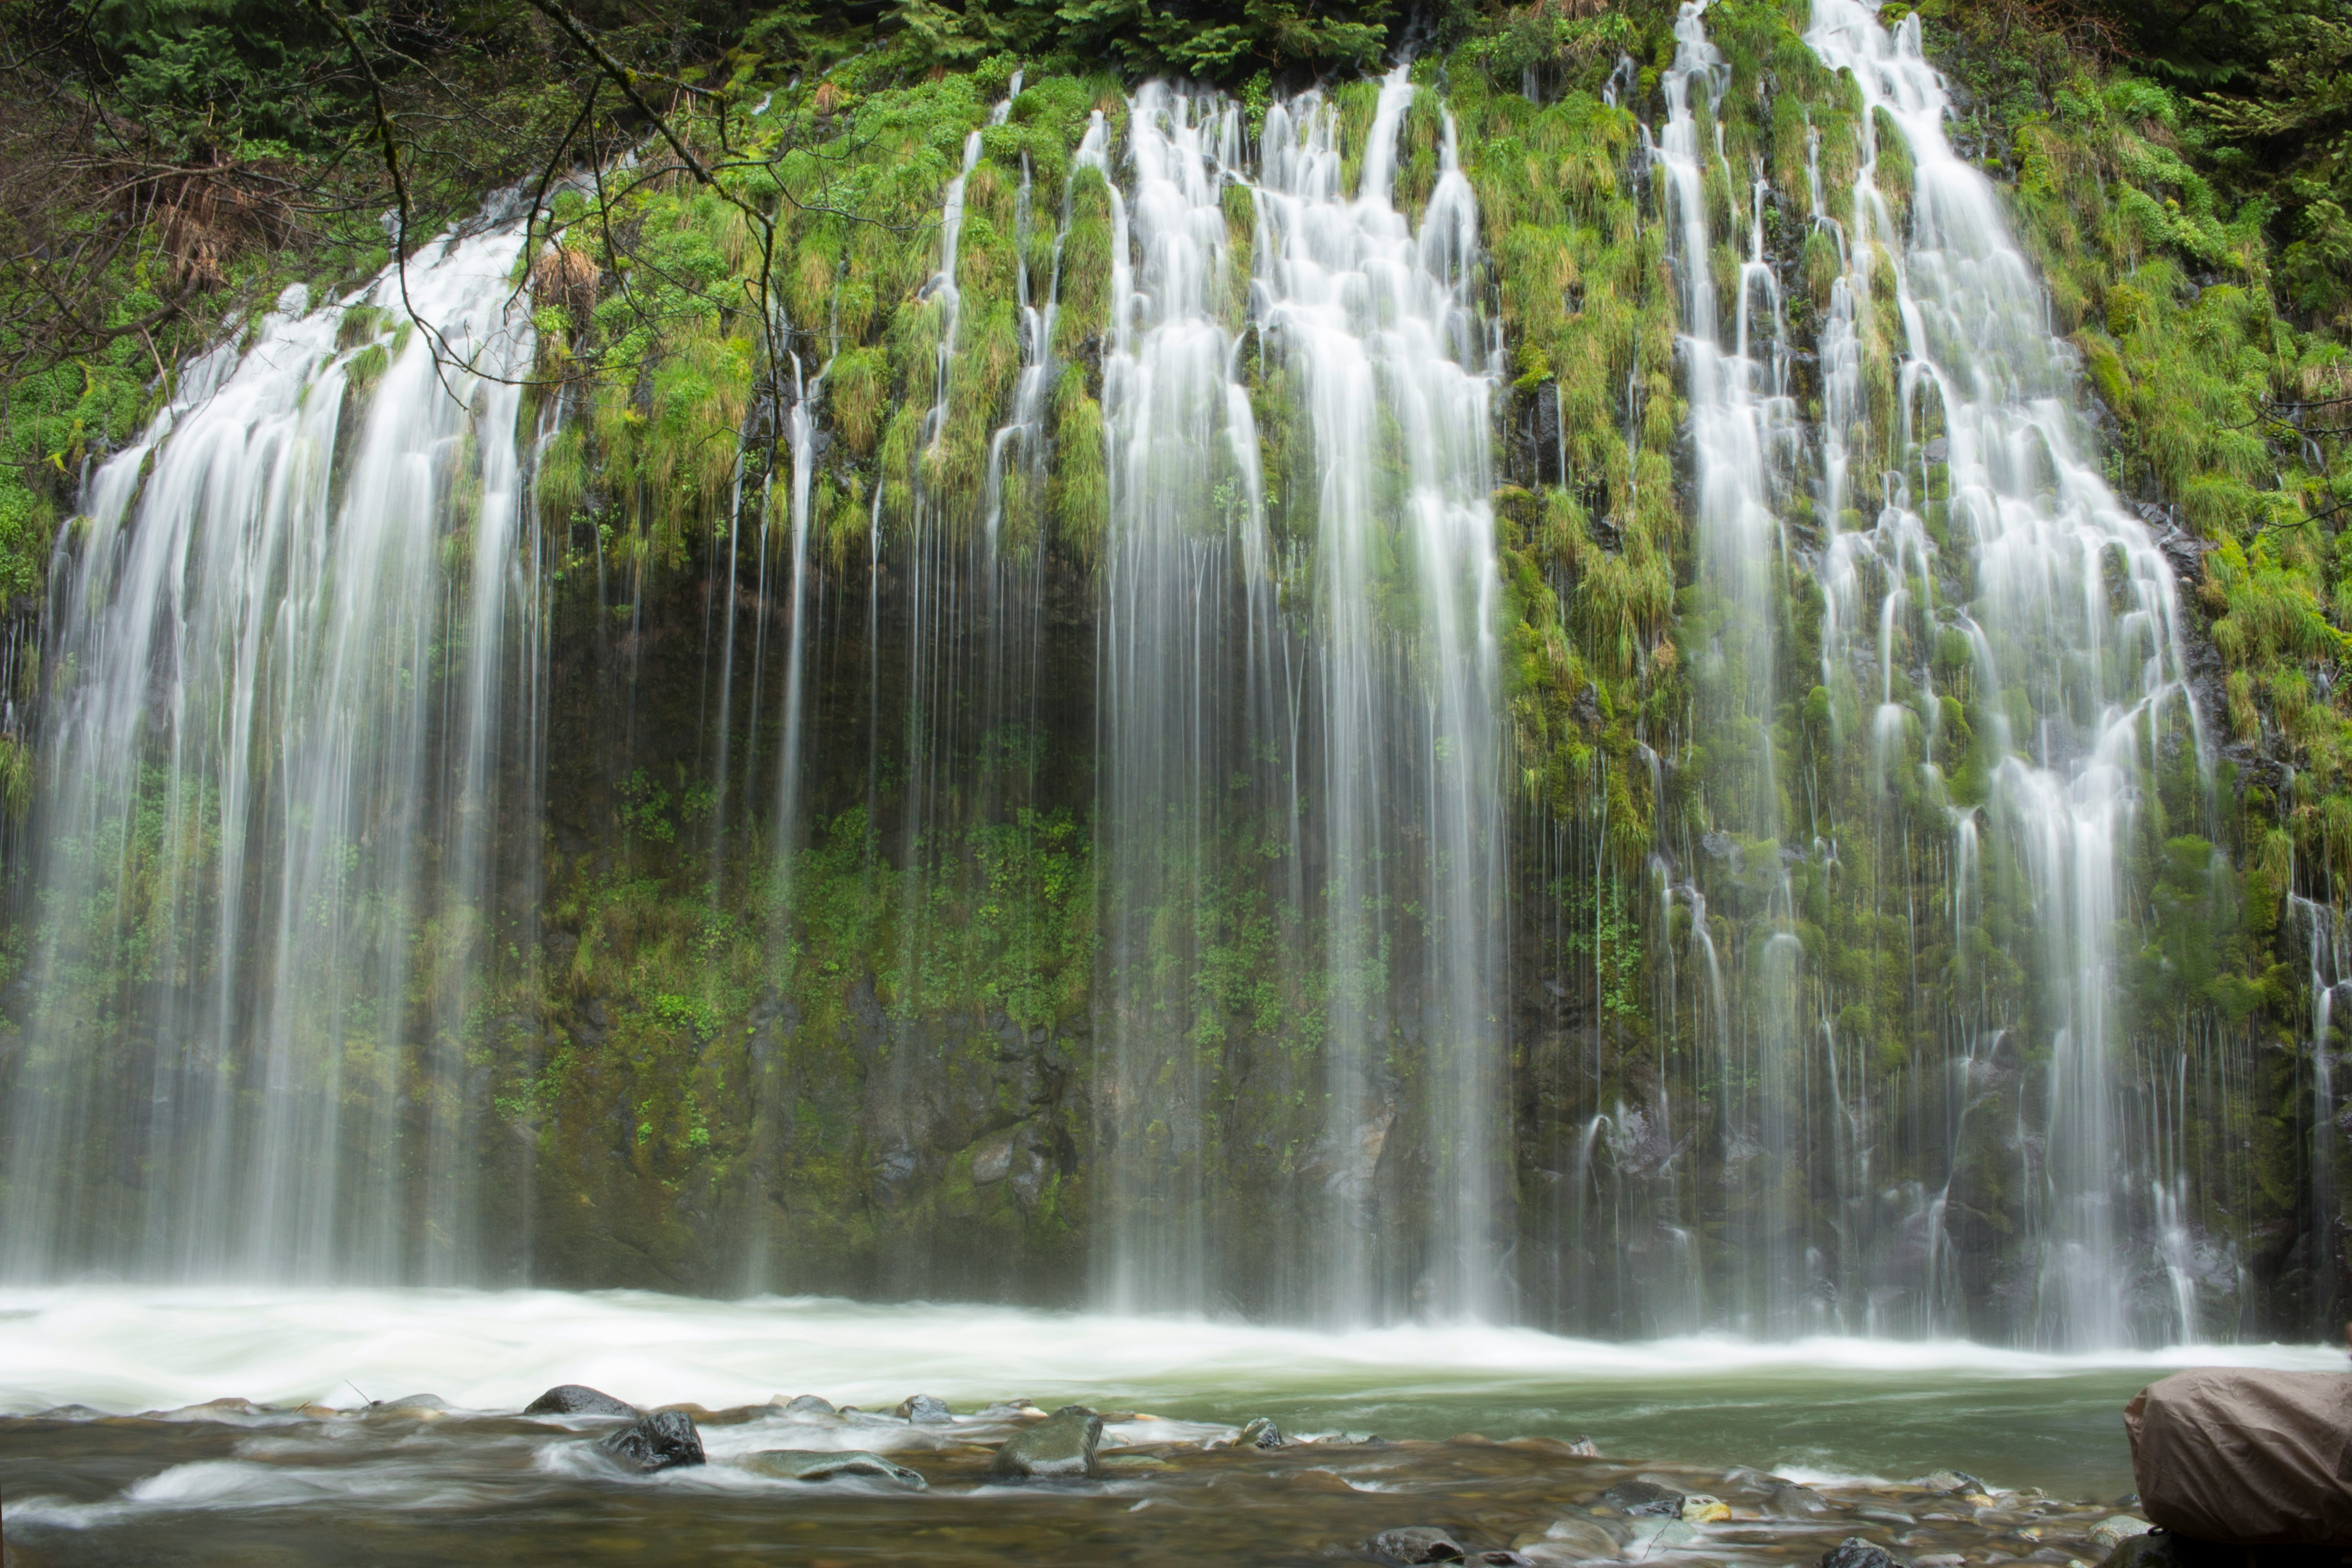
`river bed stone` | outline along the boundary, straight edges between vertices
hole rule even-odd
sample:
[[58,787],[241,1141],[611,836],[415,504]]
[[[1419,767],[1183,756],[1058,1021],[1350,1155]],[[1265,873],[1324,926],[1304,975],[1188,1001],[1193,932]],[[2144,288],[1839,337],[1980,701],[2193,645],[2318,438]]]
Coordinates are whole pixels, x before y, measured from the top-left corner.
[[[1344,1431],[1294,1430],[1281,1448],[1240,1442],[1244,1426],[1142,1417],[1110,1424],[1087,1407],[1005,1403],[932,1428],[803,1399],[702,1413],[667,1409],[604,1434],[606,1444],[647,1427],[693,1434],[711,1468],[574,1463],[599,1449],[593,1434],[546,1419],[450,1409],[431,1422],[223,1402],[160,1417],[0,1418],[0,1471],[11,1541],[29,1568],[83,1563],[222,1564],[357,1561],[395,1568],[465,1560],[550,1568],[589,1561],[921,1561],[929,1568],[1063,1568],[1109,1562],[1239,1562],[1281,1568],[1387,1561],[1367,1548],[1385,1531],[1425,1527],[1463,1550],[1463,1561],[1568,1568],[1572,1564],[1640,1561],[1647,1568],[1811,1568],[1852,1542],[1887,1557],[1835,1568],[1994,1568],[2007,1561],[2103,1563],[2094,1535],[2118,1516],[2112,1504],[2000,1492],[1983,1521],[1910,1485],[1869,1486],[1573,1452],[1574,1426],[1480,1442],[1351,1440]],[[1634,1515],[1604,1497],[1638,1508],[1674,1499],[1674,1512]]]

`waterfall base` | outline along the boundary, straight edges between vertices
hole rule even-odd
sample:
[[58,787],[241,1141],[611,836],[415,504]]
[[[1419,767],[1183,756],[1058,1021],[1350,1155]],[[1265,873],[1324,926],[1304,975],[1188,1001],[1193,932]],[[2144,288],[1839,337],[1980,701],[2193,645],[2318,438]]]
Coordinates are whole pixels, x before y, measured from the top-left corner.
[[[1771,1542],[1802,1559],[1898,1511],[1920,1521],[1906,1551],[1979,1552],[2029,1525],[2063,1545],[2114,1510],[2005,1493],[1973,1521],[1936,1520],[1937,1502],[1897,1479],[1948,1468],[2060,1498],[2110,1499],[2131,1484],[2118,1413],[2130,1393],[2171,1367],[2212,1363],[2336,1371],[2341,1355],[2315,1347],[2215,1347],[2062,1357],[1945,1342],[1826,1339],[1772,1345],[1717,1336],[1612,1345],[1469,1323],[1327,1333],[1203,1321],[770,1297],[726,1303],[635,1293],[104,1289],[8,1292],[0,1309],[0,1483],[10,1541],[33,1562],[243,1562],[268,1552],[307,1560],[571,1562],[590,1549],[672,1560],[793,1541],[856,1561],[905,1552],[919,1528],[925,1562],[1034,1561],[1308,1560],[1398,1525],[1433,1524],[1499,1548],[1569,1519],[1619,1533],[1627,1552],[1718,1563]],[[597,1422],[513,1415],[547,1385],[583,1382],[642,1405],[690,1404],[711,1463],[653,1477],[625,1476],[597,1455]],[[1106,1414],[1103,1479],[1027,1489],[988,1481],[989,1452],[1025,1418],[1000,1402],[1017,1395],[1047,1408],[1080,1401]],[[1666,1524],[1581,1512],[1635,1464],[1728,1503],[1731,1519]],[[804,1482],[753,1470],[748,1458],[772,1449],[878,1451],[929,1479],[919,1496],[880,1476]],[[961,1414],[945,1426],[853,1410],[812,1416],[783,1403],[803,1392],[880,1412],[928,1393]],[[1775,1500],[1767,1470],[1824,1494],[1831,1512],[1797,1520]],[[1237,1426],[1262,1415],[1301,1441],[1275,1450],[1233,1446]],[[1606,1460],[1568,1453],[1590,1436]],[[100,1415],[177,1405],[126,1421]]]

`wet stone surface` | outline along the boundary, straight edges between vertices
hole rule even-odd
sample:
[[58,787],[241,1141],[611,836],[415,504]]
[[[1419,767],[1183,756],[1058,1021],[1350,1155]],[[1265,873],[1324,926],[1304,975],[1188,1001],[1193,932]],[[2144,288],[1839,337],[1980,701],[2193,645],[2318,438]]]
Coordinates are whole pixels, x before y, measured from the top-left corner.
[[[919,1408],[922,1420],[783,1398],[757,1407],[676,1412],[698,1434],[706,1462],[645,1472],[610,1443],[624,1422],[585,1410],[536,1415],[467,1411],[420,1399],[351,1411],[266,1409],[236,1401],[131,1417],[75,1411],[0,1420],[0,1489],[9,1544],[20,1564],[564,1563],[604,1563],[1041,1564],[1232,1562],[1270,1565],[1427,1561],[1514,1563],[1817,1564],[1981,1568],[2010,1563],[2099,1565],[2126,1518],[2112,1500],[2057,1500],[2029,1492],[1793,1482],[1756,1469],[1722,1470],[1580,1455],[1572,1440],[1546,1436],[1395,1441],[1297,1430],[1265,1447],[1262,1431],[1114,1409],[1054,1414],[1017,1401],[966,1415]],[[1008,1476],[1005,1453],[1068,1457],[1096,1413],[1103,1425],[1093,1464]]]

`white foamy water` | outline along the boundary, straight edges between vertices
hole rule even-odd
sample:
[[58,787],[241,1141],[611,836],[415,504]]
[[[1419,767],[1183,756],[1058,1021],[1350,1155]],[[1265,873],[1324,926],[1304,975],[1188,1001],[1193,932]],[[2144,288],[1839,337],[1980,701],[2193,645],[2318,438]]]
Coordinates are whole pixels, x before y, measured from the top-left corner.
[[703,1300],[638,1292],[82,1289],[0,1291],[0,1409],[19,1415],[72,1403],[124,1414],[236,1396],[275,1405],[313,1401],[344,1406],[430,1392],[464,1409],[514,1410],[559,1382],[586,1383],[634,1402],[740,1405],[807,1391],[840,1403],[886,1408],[919,1391],[962,1407],[1008,1397],[1127,1403],[1353,1394],[1448,1399],[1621,1394],[1635,1384],[1672,1398],[1795,1376],[1874,1388],[1889,1382],[1989,1382],[2224,1364],[2296,1370],[2343,1371],[2343,1352],[2316,1346],[2213,1345],[2062,1355],[1990,1348],[1968,1342],[1822,1338],[1772,1344],[1708,1335],[1619,1345],[1487,1325],[1413,1325],[1330,1333],[1188,1318],[1057,1313],[985,1306],[865,1303],[812,1298]]

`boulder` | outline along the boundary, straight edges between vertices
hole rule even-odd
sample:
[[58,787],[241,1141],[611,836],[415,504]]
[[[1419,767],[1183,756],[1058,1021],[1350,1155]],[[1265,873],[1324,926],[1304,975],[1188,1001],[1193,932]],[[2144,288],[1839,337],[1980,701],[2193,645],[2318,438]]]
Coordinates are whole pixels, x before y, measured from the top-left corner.
[[634,1406],[593,1388],[577,1384],[564,1384],[551,1388],[527,1405],[522,1412],[525,1415],[578,1415],[640,1418],[644,1413]]
[[599,1447],[626,1467],[644,1472],[702,1465],[707,1461],[699,1435],[690,1416],[680,1411],[667,1410],[645,1416],[600,1440]]
[[1619,1482],[1601,1493],[1601,1502],[1630,1518],[1680,1518],[1685,1498],[1684,1494],[1650,1481],[1634,1479]]
[[1989,1489],[1983,1482],[1969,1473],[1953,1469],[1940,1469],[1917,1478],[1910,1484],[1916,1488],[1940,1495],[1985,1494]]
[[896,1410],[897,1415],[915,1425],[947,1425],[952,1420],[952,1415],[945,1402],[932,1395],[918,1394],[904,1401]]
[[999,1447],[990,1468],[992,1476],[1008,1479],[1089,1479],[1100,1473],[1097,1455],[1102,1431],[1101,1418],[1085,1406],[1068,1405],[1010,1438]]
[[766,1450],[752,1454],[743,1461],[745,1468],[764,1475],[814,1483],[843,1477],[868,1478],[886,1480],[914,1490],[927,1489],[927,1481],[919,1472],[897,1464],[877,1454],[865,1451]]
[[1242,1426],[1234,1443],[1234,1447],[1271,1449],[1287,1447],[1290,1441],[1272,1419],[1261,1416],[1250,1420]]
[[772,1401],[772,1406],[777,1407],[788,1418],[803,1421],[838,1421],[838,1412],[829,1401],[813,1394],[800,1394],[787,1401]]
[[1861,1538],[1849,1536],[1825,1552],[1819,1561],[1821,1568],[1908,1568],[1904,1563],[1882,1547]]
[[2141,1391],[2124,1411],[2142,1514],[2164,1529],[2200,1541],[2233,1545],[2352,1548],[2352,1447],[2344,1435],[2352,1428],[2352,1377],[2333,1373],[2202,1368],[2171,1374]]
[[1702,1523],[1728,1521],[1731,1517],[1731,1510],[1722,1500],[1708,1494],[1688,1494],[1682,1500],[1679,1516],[1685,1522]]
[[1363,1542],[1364,1550],[1383,1562],[1395,1564],[1421,1564],[1464,1562],[1470,1552],[1455,1540],[1453,1532],[1433,1526],[1397,1527],[1379,1532]]

